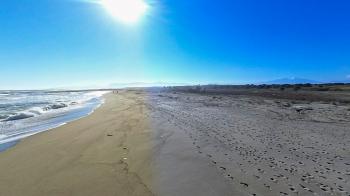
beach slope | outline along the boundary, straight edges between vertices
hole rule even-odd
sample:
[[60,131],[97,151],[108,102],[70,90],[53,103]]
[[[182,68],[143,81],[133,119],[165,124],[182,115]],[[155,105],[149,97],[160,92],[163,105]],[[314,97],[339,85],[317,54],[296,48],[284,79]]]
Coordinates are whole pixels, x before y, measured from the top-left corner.
[[0,154],[0,195],[12,196],[23,195],[29,196],[34,195],[77,195],[106,195],[153,195],[149,189],[151,185],[152,173],[150,167],[150,131],[143,98],[131,93],[120,95],[111,93],[105,96],[106,102],[92,114],[86,117],[52,130],[27,138],[14,147]]

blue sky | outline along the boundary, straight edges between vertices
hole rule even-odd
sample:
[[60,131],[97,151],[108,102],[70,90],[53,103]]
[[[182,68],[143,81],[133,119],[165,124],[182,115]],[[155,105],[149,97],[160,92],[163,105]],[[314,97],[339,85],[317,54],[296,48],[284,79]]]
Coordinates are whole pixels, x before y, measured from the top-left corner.
[[350,73],[350,2],[346,0],[284,0],[220,0],[216,1],[208,0],[148,0],[149,8],[145,16],[136,25],[126,25],[117,21],[100,5],[80,0],[0,0],[0,89],[18,89],[90,86],[103,86],[111,83],[148,82],[191,83],[249,83],[271,80],[284,77],[299,77],[322,81],[345,80]]

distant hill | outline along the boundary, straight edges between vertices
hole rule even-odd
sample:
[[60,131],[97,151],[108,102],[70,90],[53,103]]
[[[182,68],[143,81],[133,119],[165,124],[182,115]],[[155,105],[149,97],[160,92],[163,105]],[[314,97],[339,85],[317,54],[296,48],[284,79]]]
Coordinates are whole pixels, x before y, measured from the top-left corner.
[[293,78],[283,78],[270,81],[259,83],[262,84],[307,84],[305,83],[317,84],[324,83],[322,82],[321,82],[313,80],[301,78],[291,77]]

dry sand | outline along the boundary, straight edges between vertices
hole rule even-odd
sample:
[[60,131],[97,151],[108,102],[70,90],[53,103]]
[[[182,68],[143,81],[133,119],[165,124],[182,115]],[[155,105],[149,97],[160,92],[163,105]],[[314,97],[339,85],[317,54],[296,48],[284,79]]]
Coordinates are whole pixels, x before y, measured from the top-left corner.
[[151,113],[157,119],[163,122],[163,126],[174,126],[166,131],[175,135],[180,129],[200,156],[208,162],[222,174],[222,178],[228,179],[235,190],[241,191],[241,193],[231,195],[263,195],[267,196],[290,195],[350,195],[350,106],[331,103],[312,102],[270,99],[262,97],[226,95],[204,95],[173,92],[175,93],[154,93],[148,97]]
[[127,91],[117,94],[107,94],[106,103],[89,116],[53,130],[27,138],[14,147],[0,154],[0,196],[45,195],[131,195],[190,196],[263,195],[267,196],[290,195],[350,195],[350,110],[348,105],[340,105],[312,102],[296,102],[248,96],[213,96],[182,93],[162,93],[135,91]]

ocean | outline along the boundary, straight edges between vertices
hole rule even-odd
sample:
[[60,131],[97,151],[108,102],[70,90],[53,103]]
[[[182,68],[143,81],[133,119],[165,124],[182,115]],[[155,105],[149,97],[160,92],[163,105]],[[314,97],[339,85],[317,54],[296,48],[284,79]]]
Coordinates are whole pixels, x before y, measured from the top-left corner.
[[68,122],[87,116],[103,103],[103,94],[107,93],[107,91],[31,91],[0,91],[0,152],[16,144],[21,139],[35,134],[44,131],[60,126]]

